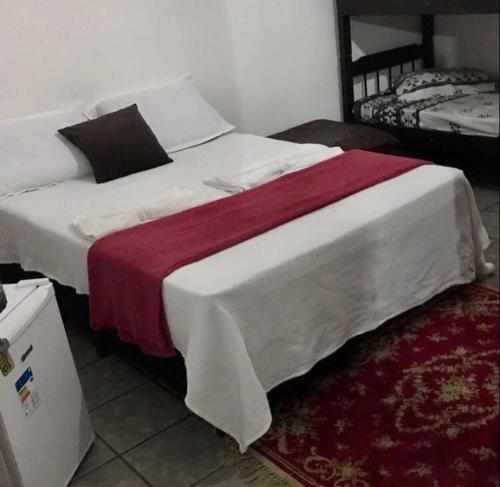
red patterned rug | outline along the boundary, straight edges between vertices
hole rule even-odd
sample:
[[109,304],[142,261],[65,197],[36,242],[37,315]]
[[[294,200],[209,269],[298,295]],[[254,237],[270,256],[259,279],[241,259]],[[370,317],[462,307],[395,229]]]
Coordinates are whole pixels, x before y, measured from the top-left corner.
[[274,418],[272,430],[252,448],[266,464],[273,464],[286,474],[281,480],[267,481],[262,473],[254,475],[254,485],[289,485],[349,487],[469,487],[498,487],[499,423],[499,333],[499,293],[476,285],[450,291],[424,306],[393,321],[376,332],[359,338],[305,377],[287,384],[272,395]]

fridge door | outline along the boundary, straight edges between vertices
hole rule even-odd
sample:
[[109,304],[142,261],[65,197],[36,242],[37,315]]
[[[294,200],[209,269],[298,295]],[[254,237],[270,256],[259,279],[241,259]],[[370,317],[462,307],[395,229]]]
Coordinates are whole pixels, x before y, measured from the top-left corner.
[[0,487],[22,487],[21,478],[17,469],[14,456],[13,456],[7,434],[3,424],[0,421]]
[[2,455],[2,451],[0,448],[0,486],[5,487],[14,487],[14,485],[11,481],[11,477],[9,471],[8,472],[6,461],[3,454]]
[[6,320],[9,315],[17,309],[26,298],[36,290],[36,286],[28,286],[18,287],[14,284],[9,285],[2,285],[7,299],[7,306],[0,314],[0,323]]
[[68,484],[94,439],[94,435],[64,328],[51,284],[37,288],[0,323],[0,337],[6,336],[10,343],[9,351],[15,367],[7,377],[0,376],[0,419],[6,431],[11,451],[24,487],[61,487]]

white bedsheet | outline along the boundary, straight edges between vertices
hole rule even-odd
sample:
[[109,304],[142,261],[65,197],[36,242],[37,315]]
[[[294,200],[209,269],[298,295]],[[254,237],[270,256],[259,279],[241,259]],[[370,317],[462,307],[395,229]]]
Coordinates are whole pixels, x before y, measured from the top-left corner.
[[[184,267],[166,278],[163,283],[163,299],[174,344],[185,358],[188,378],[187,406],[197,414],[234,437],[242,450],[267,431],[272,420],[266,393],[281,382],[307,372],[317,361],[335,351],[351,337],[375,328],[392,317],[420,304],[449,286],[474,281],[477,272],[487,272],[482,250],[489,244],[469,184],[459,170],[437,166],[425,166],[376,186],[193,264]],[[86,256],[90,243],[79,236],[71,227],[71,223],[79,214],[121,210],[174,186],[195,187],[221,197],[226,194],[202,185],[202,181],[226,169],[238,170],[273,157],[290,147],[289,143],[256,137],[231,134],[199,147],[176,153],[174,164],[98,186],[89,179],[68,181],[53,187],[0,200],[0,263],[20,262],[25,269],[39,271],[82,292],[88,292]]]
[[377,124],[434,130],[474,136],[499,137],[500,130],[499,103],[499,93],[487,93],[455,95],[447,97],[422,99],[410,102],[402,100],[392,91],[387,91],[357,101],[355,109],[358,118],[366,122]]
[[[73,225],[80,235],[91,240],[96,240],[114,232],[152,220],[167,216],[217,199],[221,196],[215,193],[208,195],[191,188],[173,188],[158,195],[153,193],[146,201],[119,212],[110,214],[105,208],[96,214],[83,214],[77,217]],[[211,181],[204,181],[205,185],[231,194],[241,192],[263,184],[279,177],[327,160],[342,154],[343,150],[339,147],[330,148],[323,145],[313,144],[307,144],[301,145],[291,144],[286,151],[282,151],[278,156],[260,163],[256,166],[234,173],[225,171]]]
[[420,128],[448,132],[454,132],[466,135],[473,135],[493,137],[498,137],[500,133],[499,100],[499,94],[498,93],[489,93],[473,94],[441,103],[434,107],[425,109],[420,112]]
[[256,161],[264,161],[289,151],[295,144],[251,135],[229,134],[206,144],[175,153],[174,163],[103,184],[97,185],[92,177],[69,181],[37,191],[10,197],[0,198],[0,262],[20,262],[24,268],[40,271],[46,275],[74,288],[80,293],[88,293],[86,254],[91,242],[84,240],[71,225],[80,215],[110,214],[124,213],[134,208],[148,205],[155,196],[180,187],[192,188],[200,198],[210,199],[229,196],[225,192],[206,186],[202,181],[212,179],[218,174],[231,171],[241,171],[255,165]]

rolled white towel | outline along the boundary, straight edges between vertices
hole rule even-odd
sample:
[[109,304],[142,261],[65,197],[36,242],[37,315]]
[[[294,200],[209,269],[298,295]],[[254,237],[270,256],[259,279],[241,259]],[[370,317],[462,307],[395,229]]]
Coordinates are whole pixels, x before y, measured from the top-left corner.
[[141,204],[114,214],[104,214],[82,215],[76,218],[73,223],[73,226],[80,235],[87,239],[96,240],[110,234],[148,221],[158,219],[170,215],[207,203],[215,198],[202,193],[198,193],[191,189],[175,188],[164,193],[150,202],[145,202]]
[[234,174],[217,175],[211,180],[204,181],[204,184],[231,193],[236,193],[253,188],[282,176],[311,166],[344,153],[340,147],[330,148],[322,145],[314,144],[302,144],[289,149],[278,156],[261,164],[257,165]]
[[166,192],[159,197],[155,201],[148,202],[137,208],[138,214],[141,220],[145,221],[159,218],[183,211],[192,207],[199,206],[214,199],[190,189],[175,188]]
[[127,228],[140,224],[141,220],[136,212],[130,211],[112,215],[84,215],[77,217],[72,224],[79,234],[85,238],[92,240],[96,240],[115,232]]

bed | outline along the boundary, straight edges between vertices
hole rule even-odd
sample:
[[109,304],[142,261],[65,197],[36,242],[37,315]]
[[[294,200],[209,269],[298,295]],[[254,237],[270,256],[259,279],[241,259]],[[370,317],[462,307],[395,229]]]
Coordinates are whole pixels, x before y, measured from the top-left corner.
[[[419,1],[399,1],[364,2],[360,0],[338,0],[337,5],[341,78],[344,121],[369,125],[385,129],[397,137],[419,154],[424,148],[438,160],[443,157],[446,163],[455,161],[496,163],[500,154],[500,142],[498,130],[498,89],[483,99],[477,99],[472,95],[453,96],[408,102],[401,101],[394,93],[394,85],[400,75],[417,70],[434,68],[434,15],[445,14],[499,13],[499,0],[484,0],[479,2],[439,0]],[[389,15],[422,15],[422,43],[410,45],[363,56],[354,61],[352,55],[350,18],[361,15],[366,16]]]
[[[266,393],[279,384],[309,371],[318,361],[334,352],[352,337],[372,330],[398,314],[421,304],[451,286],[468,283],[489,269],[482,254],[490,242],[481,222],[470,185],[460,170],[428,164],[372,187],[174,272],[162,282],[162,298],[174,345],[186,362],[188,388],[185,402],[192,411],[237,440],[242,451],[269,429],[272,417]],[[91,176],[69,180],[45,188],[0,199],[0,263],[20,263],[25,270],[36,270],[82,293],[88,293],[87,253],[91,243],[73,231],[72,222],[82,213],[133,204],[173,186],[190,186],[219,198],[228,195],[202,183],[216,171],[246,167],[301,146],[293,143],[234,133],[174,154],[176,162],[97,186]]]

